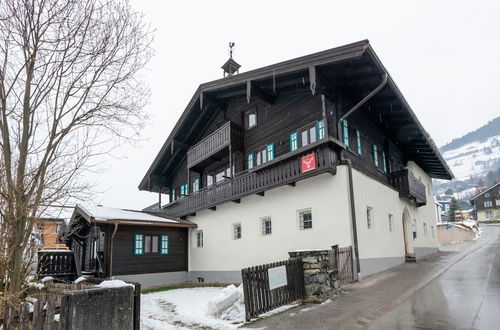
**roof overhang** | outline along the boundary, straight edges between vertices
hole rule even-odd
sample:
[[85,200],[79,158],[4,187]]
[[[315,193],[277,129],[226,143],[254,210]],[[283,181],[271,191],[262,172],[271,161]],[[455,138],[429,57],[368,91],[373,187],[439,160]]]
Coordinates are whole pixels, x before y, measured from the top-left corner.
[[378,85],[384,73],[388,75],[388,81],[385,87],[360,110],[373,119],[398,145],[413,160],[433,178],[453,179],[452,173],[429,134],[425,131],[402,94],[366,39],[358,42],[282,62],[243,73],[201,84],[196,91],[140,183],[138,189],[157,192],[169,185],[164,180],[164,173],[181,160],[190,146],[185,141],[191,138],[196,127],[203,124],[217,108],[225,108],[229,99],[249,97],[257,93],[264,99],[271,99],[282,90],[307,86],[314,95],[321,90],[328,92],[328,88],[339,89],[348,94],[356,101],[366,95]]

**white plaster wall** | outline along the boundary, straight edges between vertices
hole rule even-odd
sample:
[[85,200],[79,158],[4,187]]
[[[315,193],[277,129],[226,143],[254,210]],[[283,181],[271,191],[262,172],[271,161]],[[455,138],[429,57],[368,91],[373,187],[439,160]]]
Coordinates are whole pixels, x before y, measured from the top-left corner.
[[[345,246],[351,245],[351,231],[347,185],[346,166],[339,166],[336,175],[324,174],[297,182],[295,187],[284,186],[266,192],[264,197],[255,195],[243,198],[239,204],[229,202],[218,206],[216,211],[206,210],[198,212],[196,216],[188,218],[199,226],[197,230],[203,230],[204,244],[202,248],[196,248],[196,230],[190,230],[189,252],[189,271],[232,271],[255,265],[288,259],[288,252],[299,249],[314,248],[328,249],[334,244]],[[298,230],[297,210],[312,208],[313,229]],[[272,219],[272,235],[261,236],[261,218],[269,215]],[[242,223],[242,238],[237,240],[232,239],[232,223]]]
[[[409,161],[408,167],[418,179],[419,177],[426,187],[427,204],[418,208],[407,200],[399,197],[398,191],[388,186],[382,184],[361,172],[353,169],[354,190],[356,206],[356,216],[360,259],[377,258],[400,257],[405,255],[403,227],[403,213],[406,207],[409,213],[411,221],[410,240],[411,249],[420,248],[437,248],[438,244],[435,209],[432,189],[431,178],[414,163]],[[373,207],[374,225],[372,229],[368,229],[366,212],[367,206]],[[389,232],[389,214],[394,215],[393,232]],[[417,238],[413,239],[411,231],[417,231]],[[427,234],[424,233],[423,223],[427,223]]]

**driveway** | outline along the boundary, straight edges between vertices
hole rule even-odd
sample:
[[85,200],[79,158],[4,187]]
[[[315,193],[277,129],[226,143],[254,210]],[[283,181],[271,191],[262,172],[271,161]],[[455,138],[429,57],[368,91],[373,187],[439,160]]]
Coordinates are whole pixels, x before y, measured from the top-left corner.
[[500,329],[500,225],[483,225],[484,231],[479,240],[442,247],[440,252],[424,261],[404,264],[382,273],[367,278],[346,288],[343,293],[320,305],[307,305],[298,307],[276,316],[252,324],[249,328],[288,329],[465,329]]

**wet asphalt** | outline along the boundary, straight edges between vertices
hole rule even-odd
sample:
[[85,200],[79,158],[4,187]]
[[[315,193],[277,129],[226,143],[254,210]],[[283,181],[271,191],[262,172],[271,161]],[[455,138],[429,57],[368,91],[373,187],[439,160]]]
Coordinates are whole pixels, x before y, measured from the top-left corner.
[[284,329],[471,329],[500,330],[500,225],[483,226],[484,231],[480,238],[475,241],[461,243],[440,247],[442,251],[425,260],[414,263],[407,263],[382,273],[367,278],[346,288],[343,293],[320,305],[304,305],[290,309],[284,313],[256,322],[249,328]]

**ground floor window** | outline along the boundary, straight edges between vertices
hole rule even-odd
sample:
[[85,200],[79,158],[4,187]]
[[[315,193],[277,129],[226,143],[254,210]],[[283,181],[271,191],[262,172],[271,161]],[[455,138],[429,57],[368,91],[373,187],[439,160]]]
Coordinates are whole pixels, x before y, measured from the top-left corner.
[[158,236],[151,236],[147,235],[145,236],[144,237],[144,253],[148,253],[146,254],[153,253],[158,253]]
[[305,210],[302,210],[298,211],[299,229],[301,230],[308,229],[312,229],[312,211],[309,209]]
[[234,240],[243,238],[242,237],[242,228],[241,223],[237,223],[233,224],[233,238]]
[[142,255],[144,252],[144,235],[142,234],[134,234],[134,255]]
[[493,211],[486,211],[486,218],[492,218],[493,216]]
[[271,217],[265,217],[261,219],[261,227],[262,231],[261,232],[263,236],[268,235],[270,235],[272,232],[272,226]]
[[203,246],[203,232],[204,231],[200,230],[196,232],[197,246],[198,248],[202,248]]

